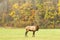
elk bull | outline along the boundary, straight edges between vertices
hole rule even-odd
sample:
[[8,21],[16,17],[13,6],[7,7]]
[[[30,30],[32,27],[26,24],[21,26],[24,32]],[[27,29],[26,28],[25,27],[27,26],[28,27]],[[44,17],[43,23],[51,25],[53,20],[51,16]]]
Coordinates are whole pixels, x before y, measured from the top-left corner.
[[34,32],[33,33],[33,38],[35,36],[35,32],[39,30],[39,26],[26,26],[25,30],[26,28],[25,36],[27,36],[27,33],[30,31]]

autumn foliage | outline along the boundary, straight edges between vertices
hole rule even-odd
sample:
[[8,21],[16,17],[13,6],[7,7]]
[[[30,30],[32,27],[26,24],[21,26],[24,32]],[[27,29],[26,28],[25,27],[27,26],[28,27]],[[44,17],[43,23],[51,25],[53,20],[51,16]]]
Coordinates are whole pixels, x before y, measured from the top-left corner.
[[[40,28],[60,28],[60,1],[59,0],[58,1],[57,0],[55,1],[54,0],[44,0],[42,1],[42,0],[6,0],[6,1],[4,1],[4,3],[5,5],[3,6],[3,1],[1,3],[2,4],[2,8],[0,7],[0,9],[2,9],[3,11],[0,11],[0,14],[1,14],[0,16],[0,26],[3,26],[3,27],[24,27],[28,25],[39,25],[40,26]],[[55,3],[57,1],[57,3]],[[58,1],[59,1],[59,2]],[[53,2],[54,2],[54,3]],[[2,14],[1,13],[2,13]],[[2,16],[1,16],[2,15]]]

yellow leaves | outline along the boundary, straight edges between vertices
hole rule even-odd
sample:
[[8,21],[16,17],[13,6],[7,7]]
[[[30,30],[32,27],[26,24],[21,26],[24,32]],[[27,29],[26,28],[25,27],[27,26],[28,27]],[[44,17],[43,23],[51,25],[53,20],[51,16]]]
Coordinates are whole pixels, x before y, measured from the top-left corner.
[[14,18],[14,20],[17,20],[19,18]]
[[58,0],[58,6],[60,6],[60,0]]
[[58,11],[59,11],[58,15],[60,15],[60,0],[58,2]]
[[18,15],[15,14],[19,12],[15,12],[17,11],[19,7],[18,3],[14,3],[12,6],[12,9],[9,15],[15,20],[15,21],[19,19]]
[[13,17],[15,16],[15,11],[12,11],[9,15]]
[[56,8],[52,7],[49,9],[52,10]]
[[58,14],[60,17],[60,10]]
[[28,7],[31,7],[31,3],[30,5],[28,2],[20,6],[20,9],[24,8],[22,9],[24,9]]
[[17,20],[18,19],[18,15],[15,15],[15,11],[12,11],[9,15],[13,18],[15,19],[13,20]]
[[16,4],[13,4],[13,8],[18,9],[19,7],[18,3],[14,3]]
[[21,6],[20,5],[20,9],[25,7],[29,5],[26,3],[24,4]]
[[49,18],[54,19],[55,16],[51,14],[50,15],[46,14],[44,19],[48,19]]
[[24,13],[24,10],[20,10],[21,13]]
[[48,13],[46,13],[44,19],[48,19]]
[[39,4],[35,5],[39,8],[42,8],[42,5]]
[[58,7],[59,12],[60,11],[60,7]]
[[55,16],[51,16],[52,20],[54,17]]
[[60,3],[58,3],[58,6],[60,6]]
[[57,23],[60,22],[58,19],[57,22]]
[[31,4],[27,2],[25,3],[20,6],[19,5],[18,3],[15,3],[12,5],[12,9],[25,9],[32,6],[31,5]]
[[58,7],[58,11],[59,11],[58,15],[60,15],[60,7]]
[[12,18],[16,17],[15,13],[12,17],[14,17]]

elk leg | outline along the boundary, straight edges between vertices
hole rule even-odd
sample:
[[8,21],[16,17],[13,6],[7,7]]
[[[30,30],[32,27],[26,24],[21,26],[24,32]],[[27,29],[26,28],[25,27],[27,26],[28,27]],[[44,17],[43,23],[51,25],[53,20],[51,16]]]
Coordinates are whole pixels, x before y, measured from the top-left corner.
[[26,31],[25,34],[26,37],[28,32],[28,31]]
[[35,37],[35,31],[33,31],[33,37]]

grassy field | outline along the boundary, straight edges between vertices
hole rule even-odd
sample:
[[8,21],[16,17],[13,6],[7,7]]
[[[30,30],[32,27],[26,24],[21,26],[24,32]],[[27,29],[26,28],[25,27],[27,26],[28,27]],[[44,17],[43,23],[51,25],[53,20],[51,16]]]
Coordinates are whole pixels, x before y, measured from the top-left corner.
[[32,37],[32,32],[30,32],[28,33],[28,37],[25,37],[24,32],[25,34],[25,29],[19,29],[15,28],[17,29],[12,29],[0,28],[0,40],[60,40],[60,29],[41,29],[37,32],[36,33],[35,37]]

